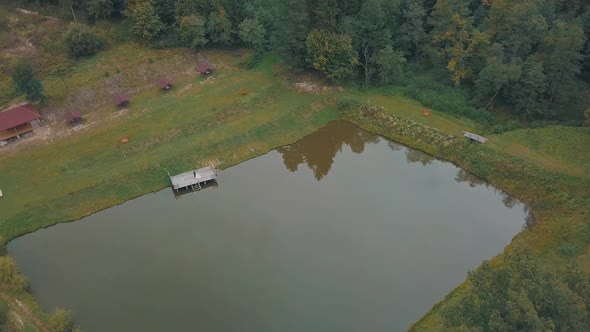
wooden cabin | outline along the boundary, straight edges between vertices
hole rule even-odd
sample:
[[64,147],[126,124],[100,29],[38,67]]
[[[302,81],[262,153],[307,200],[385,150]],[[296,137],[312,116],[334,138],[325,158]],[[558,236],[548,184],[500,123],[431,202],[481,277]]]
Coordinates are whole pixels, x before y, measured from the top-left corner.
[[81,122],[82,118],[82,116],[79,110],[69,110],[65,112],[64,117],[67,122],[71,124],[77,124]]
[[117,106],[122,108],[127,106],[129,103],[129,98],[126,94],[120,93],[118,93],[113,96],[113,103]]
[[158,84],[159,88],[165,91],[169,91],[173,86],[173,82],[170,78],[164,77],[163,78],[159,78],[157,81],[157,86]]
[[31,104],[25,103],[0,112],[0,141],[6,141],[15,138],[20,139],[22,135],[34,131],[32,123],[36,121],[38,124],[41,116]]

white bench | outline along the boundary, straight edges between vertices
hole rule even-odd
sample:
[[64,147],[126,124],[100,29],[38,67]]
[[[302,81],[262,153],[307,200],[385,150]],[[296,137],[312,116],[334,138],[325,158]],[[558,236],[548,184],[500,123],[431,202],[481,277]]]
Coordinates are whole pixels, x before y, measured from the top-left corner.
[[487,138],[484,137],[473,133],[468,132],[464,132],[464,137],[468,138],[475,141],[482,143],[486,143],[487,139]]

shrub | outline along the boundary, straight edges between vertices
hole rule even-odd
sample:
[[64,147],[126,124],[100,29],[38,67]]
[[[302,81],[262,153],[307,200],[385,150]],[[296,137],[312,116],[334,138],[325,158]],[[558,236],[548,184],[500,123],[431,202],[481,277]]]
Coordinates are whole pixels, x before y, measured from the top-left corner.
[[358,109],[364,104],[362,102],[356,99],[348,98],[345,97],[340,99],[337,102],[337,106],[338,110],[342,111],[346,111]]
[[560,254],[564,256],[573,257],[578,253],[578,247],[574,244],[567,242],[563,242],[565,243],[560,244],[558,248]]
[[18,290],[25,290],[28,288],[28,284],[25,278],[18,270],[16,264],[12,258],[7,256],[0,256],[0,285],[13,289]]
[[[512,131],[518,129],[524,128],[524,126],[522,123],[515,120],[510,120],[510,121],[503,125],[496,125],[492,128],[492,132],[495,134],[500,134],[505,132]],[[531,127],[536,127],[532,125],[531,123]]]
[[162,49],[175,48],[187,46],[183,41],[178,34],[176,30],[170,29],[165,32],[161,34],[156,40],[151,43],[151,47],[155,49]]
[[61,308],[57,308],[54,312],[49,318],[48,321],[50,327],[52,331],[59,332],[72,332],[76,330],[75,326],[72,319],[71,312]]
[[244,59],[238,63],[238,67],[245,69],[252,69],[256,67],[259,64],[262,59],[262,53],[257,52],[253,52],[244,57]]
[[74,23],[70,25],[65,34],[65,43],[70,56],[75,58],[93,55],[101,49],[103,44],[96,34],[86,25]]

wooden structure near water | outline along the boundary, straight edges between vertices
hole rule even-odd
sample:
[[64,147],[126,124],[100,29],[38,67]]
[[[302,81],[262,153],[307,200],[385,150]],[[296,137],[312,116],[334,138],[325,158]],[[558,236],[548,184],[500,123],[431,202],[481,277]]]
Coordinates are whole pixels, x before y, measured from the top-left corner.
[[481,143],[486,143],[487,139],[487,138],[484,137],[473,133],[468,132],[464,132],[464,137],[465,137],[478,142]]
[[217,173],[214,167],[211,165],[206,167],[172,176],[169,175],[173,190],[178,191],[182,189],[191,189],[194,191],[201,190],[205,184],[206,185],[208,181],[212,181],[217,179]]

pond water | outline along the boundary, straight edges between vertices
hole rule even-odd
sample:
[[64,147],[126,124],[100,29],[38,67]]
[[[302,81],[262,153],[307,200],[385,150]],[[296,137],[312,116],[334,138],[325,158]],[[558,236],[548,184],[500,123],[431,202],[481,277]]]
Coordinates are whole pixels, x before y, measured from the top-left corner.
[[30,281],[33,293],[44,309],[51,311],[58,307],[70,308],[83,331],[323,331],[403,331],[465,279],[467,272],[501,251],[524,225],[525,213],[522,205],[451,164],[373,135],[345,122],[335,122],[300,141],[224,171],[219,175],[219,186],[176,198],[170,189],[146,195],[72,223],[60,224],[16,239],[9,244],[9,250]]

